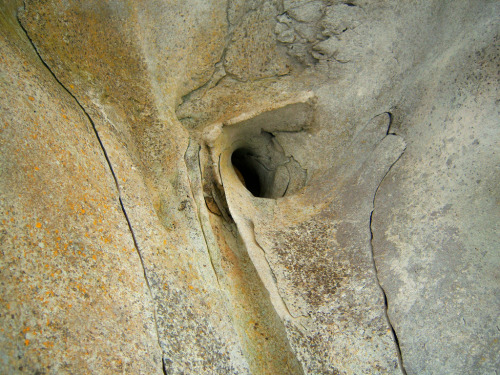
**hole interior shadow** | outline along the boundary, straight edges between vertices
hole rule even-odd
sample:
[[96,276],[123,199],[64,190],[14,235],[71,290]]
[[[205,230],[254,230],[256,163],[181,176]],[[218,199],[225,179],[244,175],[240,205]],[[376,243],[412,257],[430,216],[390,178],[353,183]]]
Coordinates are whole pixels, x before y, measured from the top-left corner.
[[236,149],[231,156],[231,161],[239,177],[243,179],[242,182],[251,193],[256,197],[262,197],[263,190],[261,178],[259,171],[262,167],[256,158],[256,155],[251,150],[244,148]]

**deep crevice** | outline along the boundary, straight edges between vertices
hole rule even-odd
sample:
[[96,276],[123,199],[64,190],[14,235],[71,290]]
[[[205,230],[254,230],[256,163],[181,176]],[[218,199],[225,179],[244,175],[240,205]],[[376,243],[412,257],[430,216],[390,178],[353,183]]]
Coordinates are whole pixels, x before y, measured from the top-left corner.
[[[372,258],[372,262],[375,273],[376,279],[377,284],[383,295],[384,301],[384,314],[392,334],[393,340],[395,344],[397,353],[399,366],[403,375],[407,375],[406,371],[404,367],[403,359],[399,341],[397,334],[391,322],[388,312],[388,300],[387,295],[385,290],[381,285],[377,267],[376,265],[375,258],[373,242],[374,237],[372,223],[373,225],[373,215],[375,208],[375,200],[379,189],[386,177],[389,173],[394,165],[399,161],[404,154],[405,150],[404,150],[395,161],[390,166],[378,185],[376,189],[373,197],[372,210],[370,214],[369,226],[370,230],[370,246]],[[390,118],[390,122],[388,128],[387,134],[390,135],[389,130],[392,123],[392,113],[387,112]]]
[[[18,24],[32,47],[39,60],[49,73],[59,85],[75,102],[91,125],[99,144],[114,181],[118,194],[118,200],[123,214],[130,232],[135,248],[140,260],[144,276],[153,305],[153,313],[155,328],[157,335],[158,344],[162,353],[163,353],[160,341],[156,314],[156,310],[154,306],[154,300],[143,258],[140,252],[136,237],[122,200],[121,192],[117,177],[113,169],[112,164],[93,120],[73,93],[63,84],[44,60],[40,54],[32,39],[19,18],[19,12],[16,16]],[[23,4],[24,8],[25,10],[25,4]]]

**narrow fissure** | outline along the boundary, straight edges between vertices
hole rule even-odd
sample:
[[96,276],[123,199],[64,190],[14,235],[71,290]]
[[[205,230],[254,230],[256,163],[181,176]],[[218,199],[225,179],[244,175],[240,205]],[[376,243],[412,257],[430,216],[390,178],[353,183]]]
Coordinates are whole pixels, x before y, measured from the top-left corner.
[[[118,200],[123,214],[130,232],[135,248],[140,260],[144,276],[153,305],[153,315],[158,344],[162,353],[163,353],[161,346],[159,335],[156,312],[154,305],[154,300],[143,258],[140,252],[136,237],[122,200],[120,187],[117,178],[106,150],[98,132],[94,122],[90,116],[78,100],[62,83],[41,56],[39,52],[19,18],[19,14],[16,14],[17,21],[19,25],[40,61],[54,79],[59,85],[76,103],[90,123],[104,156],[114,181],[118,194]],[[164,365],[162,365],[164,373],[165,372]]]
[[[403,375],[407,374],[404,366],[402,354],[398,337],[389,317],[388,310],[388,302],[387,295],[385,291],[380,282],[379,276],[375,260],[374,248],[373,243],[373,226],[372,228],[373,213],[375,209],[375,200],[379,189],[386,177],[389,173],[394,165],[399,161],[404,153],[404,149],[400,156],[394,161],[385,174],[381,180],[375,191],[373,199],[372,210],[370,214],[369,229],[370,227],[370,246],[372,258],[372,262],[375,273],[377,284],[382,292],[384,300],[384,314],[388,325],[389,325],[395,345],[397,353],[399,366]],[[388,113],[390,117],[390,122],[387,133],[389,136],[389,131],[392,120],[392,115]]]
[[[203,202],[197,202],[197,198],[195,194],[196,186],[193,186],[193,181],[188,172],[188,179],[190,191],[195,205],[196,214],[200,227],[201,233],[207,249],[209,261],[219,288],[220,289],[221,287],[219,279],[219,276],[214,263],[214,255],[208,240],[206,230],[204,226],[204,220],[202,220],[202,216],[200,205],[205,203]],[[187,170],[189,171],[190,167],[196,165],[198,168],[198,172],[201,178],[201,168],[199,154],[201,148],[198,144],[195,151],[192,145],[192,141],[190,141],[188,145],[184,154],[184,161]],[[195,173],[197,171],[192,171]]]
[[[389,126],[388,124],[386,135],[395,135],[397,134],[392,131],[391,132],[391,127],[393,123],[393,116],[391,112],[386,112],[386,113],[389,117]],[[392,169],[392,166],[391,167]]]
[[164,360],[162,360],[162,371],[164,375],[168,375],[166,367],[166,364]]

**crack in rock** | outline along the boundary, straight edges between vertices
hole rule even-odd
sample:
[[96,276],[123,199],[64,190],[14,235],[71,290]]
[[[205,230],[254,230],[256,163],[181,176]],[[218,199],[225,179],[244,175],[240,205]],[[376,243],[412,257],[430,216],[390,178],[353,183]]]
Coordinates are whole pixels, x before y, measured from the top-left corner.
[[[36,55],[42,64],[57,83],[75,102],[78,107],[90,123],[111,174],[118,193],[118,201],[132,238],[134,245],[134,247],[139,257],[145,281],[152,301],[154,301],[153,295],[149,280],[147,276],[147,272],[143,258],[139,248],[137,240],[132,225],[125,208],[118,179],[115,173],[111,162],[105,147],[94,122],[88,113],[72,92],[63,84],[44,60],[21,21],[19,14],[17,12],[17,20],[26,37],[33,49]],[[153,307],[154,326],[156,331],[157,339],[161,352],[163,352],[161,349],[157,320],[157,313],[155,308]]]
[[[380,282],[377,266],[376,266],[373,242],[374,235],[373,234],[373,227],[372,225],[373,215],[375,208],[375,202],[378,191],[383,182],[394,166],[401,158],[406,150],[403,150],[399,156],[392,164],[388,169],[378,185],[375,191],[373,198],[372,210],[370,213],[369,227],[370,229],[370,244],[371,254],[373,266],[375,272],[376,280],[377,284],[383,295],[384,301],[384,314],[388,325],[391,331],[396,348],[397,353],[398,357],[398,361],[402,374],[406,375],[406,371],[405,369],[400,346],[397,334],[391,322],[388,312],[388,300],[387,295],[385,291]],[[390,118],[390,122],[388,128],[386,137],[392,135],[396,135],[393,133],[389,133],[392,122],[392,114],[388,113]]]

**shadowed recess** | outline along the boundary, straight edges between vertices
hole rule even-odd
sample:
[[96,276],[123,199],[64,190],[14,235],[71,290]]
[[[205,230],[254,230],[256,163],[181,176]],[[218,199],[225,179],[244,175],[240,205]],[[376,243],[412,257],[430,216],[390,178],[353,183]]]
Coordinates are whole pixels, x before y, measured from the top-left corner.
[[246,148],[241,148],[234,151],[231,157],[232,164],[236,171],[236,173],[242,182],[251,193],[256,197],[262,197],[261,193],[266,190],[262,185],[261,187],[262,182],[266,180],[263,175],[265,172],[265,167],[257,160],[257,156],[250,150]]

